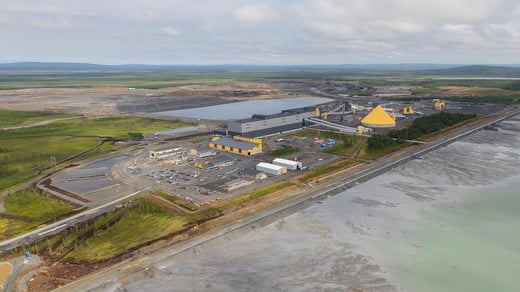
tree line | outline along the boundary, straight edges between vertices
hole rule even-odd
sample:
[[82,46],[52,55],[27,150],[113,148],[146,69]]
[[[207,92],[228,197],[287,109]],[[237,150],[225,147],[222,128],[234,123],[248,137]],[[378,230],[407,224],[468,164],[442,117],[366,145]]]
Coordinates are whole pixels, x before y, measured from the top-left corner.
[[402,143],[403,140],[416,140],[427,135],[458,124],[466,120],[471,119],[476,117],[476,114],[449,113],[445,112],[441,112],[433,115],[418,118],[407,128],[396,130],[392,130],[385,134],[375,134],[370,137],[367,142],[367,151],[375,151],[384,149],[397,143]]

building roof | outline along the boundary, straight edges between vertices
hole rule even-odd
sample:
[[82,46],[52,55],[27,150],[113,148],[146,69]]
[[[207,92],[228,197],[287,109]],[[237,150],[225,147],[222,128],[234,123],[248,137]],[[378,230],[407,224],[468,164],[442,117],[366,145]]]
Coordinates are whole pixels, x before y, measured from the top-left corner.
[[192,148],[193,149],[198,151],[198,152],[215,151],[214,149],[208,146],[204,145],[197,145]]
[[291,160],[280,158],[276,158],[273,160],[273,164],[279,163],[287,165],[298,166],[302,164],[301,162],[297,161]]
[[257,168],[260,167],[261,167],[278,171],[282,169],[286,169],[286,167],[272,164],[263,162],[261,162],[257,164]]
[[391,117],[386,112],[380,105],[378,105],[364,118],[362,119],[361,123],[365,126],[377,128],[380,127],[382,128],[387,127],[394,127],[395,125],[395,120]]
[[156,149],[150,150],[153,151],[157,152],[166,151],[179,151],[183,150],[183,148],[177,145],[171,145],[169,146],[164,146]]
[[281,117],[291,116],[294,115],[310,112],[314,112],[315,108],[315,106],[313,107],[307,107],[291,109],[284,110],[279,113],[271,114],[270,115],[258,114],[253,115],[251,118],[247,118],[238,120],[235,121],[241,123],[246,123],[256,121],[271,119]]
[[226,163],[232,161],[234,161],[234,159],[229,157],[224,156],[220,156],[210,160],[211,164],[216,165],[222,163]]
[[227,137],[222,137],[218,139],[211,142],[212,143],[224,146],[228,146],[230,147],[237,148],[245,150],[247,149],[251,149],[258,146],[258,144],[244,141],[240,141]]

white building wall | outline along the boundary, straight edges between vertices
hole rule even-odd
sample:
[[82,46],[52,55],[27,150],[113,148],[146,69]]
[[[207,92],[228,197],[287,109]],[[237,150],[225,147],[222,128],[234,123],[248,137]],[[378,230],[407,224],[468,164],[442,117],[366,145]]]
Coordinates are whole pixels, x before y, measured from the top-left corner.
[[260,163],[256,166],[256,170],[260,171],[273,175],[281,175],[286,173],[287,172],[287,168],[283,166],[275,165],[267,163],[262,163],[264,162]]
[[302,164],[301,162],[284,159],[280,158],[277,158],[273,160],[272,164],[281,166],[285,167],[290,170],[297,170],[302,168]]

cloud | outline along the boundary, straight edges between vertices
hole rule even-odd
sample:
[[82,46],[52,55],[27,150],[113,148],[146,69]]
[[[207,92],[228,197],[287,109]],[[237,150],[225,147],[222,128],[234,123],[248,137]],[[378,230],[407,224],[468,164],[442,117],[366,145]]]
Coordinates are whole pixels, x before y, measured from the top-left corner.
[[180,34],[180,33],[177,29],[170,27],[165,27],[161,29],[162,32],[167,35],[172,36],[176,36]]
[[459,62],[463,60],[481,62],[486,55],[495,62],[520,62],[520,4],[515,0],[326,0],[247,0],[200,0],[196,1],[174,0],[88,0],[84,1],[54,0],[39,1],[29,0],[3,2],[0,12],[0,34],[10,41],[3,49],[3,54],[14,61],[56,59],[66,56],[72,61],[132,63],[213,63],[223,59],[230,63],[248,63],[255,62],[299,64],[306,63],[337,63],[354,62],[375,63],[390,60],[397,62]]
[[263,5],[247,5],[238,8],[232,11],[231,15],[232,15],[234,19],[240,22],[251,23],[265,23],[273,21],[278,19],[278,15],[276,11],[269,6]]

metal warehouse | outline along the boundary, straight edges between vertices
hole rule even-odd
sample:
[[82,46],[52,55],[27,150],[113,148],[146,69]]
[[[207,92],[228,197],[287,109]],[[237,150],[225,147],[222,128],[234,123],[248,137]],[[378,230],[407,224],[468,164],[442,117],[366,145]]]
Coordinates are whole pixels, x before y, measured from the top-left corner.
[[262,139],[255,139],[240,137],[236,136],[232,138],[226,137],[218,137],[209,143],[209,147],[216,149],[239,154],[248,155],[253,155],[262,152]]
[[246,137],[258,137],[290,130],[301,128],[305,125],[305,119],[316,116],[316,107],[305,107],[296,109],[284,110],[280,113],[271,115],[264,115],[258,114],[254,115],[250,118],[232,121],[228,121],[228,127],[229,135],[238,135]]
[[300,170],[302,167],[302,163],[298,161],[289,160],[281,158],[277,158],[272,161],[272,164],[276,165],[283,166],[290,170]]
[[262,162],[258,164],[257,164],[256,168],[258,171],[262,171],[269,174],[274,175],[282,175],[286,173],[287,172],[287,168],[286,167],[272,164]]

